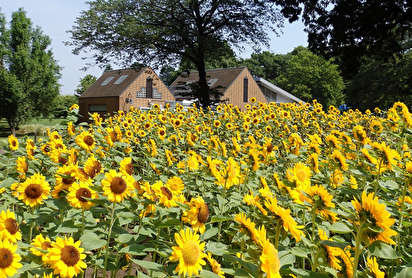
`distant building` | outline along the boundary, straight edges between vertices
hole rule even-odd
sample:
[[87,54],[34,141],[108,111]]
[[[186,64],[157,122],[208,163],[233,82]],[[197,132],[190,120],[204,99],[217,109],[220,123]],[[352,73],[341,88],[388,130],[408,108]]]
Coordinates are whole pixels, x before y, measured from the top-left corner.
[[162,107],[167,103],[172,103],[176,100],[173,95],[153,70],[149,67],[144,67],[139,70],[131,69],[127,69],[106,71],[79,99],[80,114],[82,115],[81,121],[87,121],[88,117],[88,113],[92,113],[96,112],[102,115],[111,114],[119,110],[128,111],[131,106],[143,109],[149,109],[153,104],[157,104]]
[[[257,102],[262,102],[266,103],[271,102],[278,102],[282,103],[289,102],[301,102],[301,100],[292,95],[262,78],[254,78],[246,67],[239,67],[235,68],[214,69],[206,71],[209,88],[219,90],[222,94],[221,101],[224,103],[232,104],[239,107],[242,110],[252,97],[256,98]],[[189,73],[183,73],[171,84],[170,89],[177,101],[188,100],[187,93],[191,91],[190,84],[199,80],[199,76],[197,71],[193,71]]]

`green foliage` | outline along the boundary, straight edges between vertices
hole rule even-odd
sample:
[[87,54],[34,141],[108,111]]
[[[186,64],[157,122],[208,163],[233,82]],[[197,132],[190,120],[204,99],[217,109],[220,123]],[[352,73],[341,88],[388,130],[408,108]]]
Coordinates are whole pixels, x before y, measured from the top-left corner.
[[397,59],[393,61],[384,62],[380,60],[369,59],[365,58],[359,72],[353,79],[348,87],[348,99],[351,106],[359,108],[363,110],[378,107],[385,109],[389,108],[393,102],[400,101],[404,102],[408,107],[412,107],[412,50],[407,53],[399,55]]
[[276,77],[275,84],[303,100],[308,101],[316,99],[322,104],[327,107],[331,105],[339,105],[343,103],[345,97],[343,93],[343,90],[345,86],[342,78],[339,73],[338,66],[333,64],[331,60],[327,60],[314,54],[304,47],[298,47],[287,56],[285,68],[281,70],[279,76]]
[[96,54],[92,57],[97,63],[105,64],[112,59],[129,65],[136,61],[149,65],[175,64],[181,60],[191,61],[199,72],[199,92],[197,96],[202,106],[207,106],[211,100],[209,96],[209,90],[206,80],[207,57],[221,57],[228,45],[234,46],[247,42],[251,42],[256,46],[268,44],[269,38],[267,34],[268,29],[275,29],[282,20],[277,11],[277,7],[273,2],[261,0],[245,1],[236,0],[232,1],[222,0],[213,1],[153,0],[144,1],[140,0],[94,0],[88,2],[89,8],[78,17],[71,32],[71,42],[67,43],[74,47],[73,52],[78,55],[81,51],[92,50]]
[[76,96],[72,95],[58,95],[51,104],[50,106],[53,108],[51,112],[54,116],[54,117],[61,118],[65,118],[67,115],[67,108],[72,106],[74,104],[78,104],[78,99]]
[[276,54],[267,51],[260,53],[253,53],[249,59],[245,59],[240,62],[241,65],[247,66],[250,71],[251,71],[253,75],[261,77],[275,84],[277,78],[280,74],[280,73],[286,69],[288,55]]
[[75,90],[75,95],[78,97],[82,95],[92,84],[96,82],[97,78],[94,76],[90,74],[87,74],[87,75],[83,77]]
[[9,31],[6,27],[4,15],[0,15],[0,64],[2,81],[0,92],[1,92],[0,99],[2,103],[1,116],[6,117],[10,127],[13,131],[30,116],[47,116],[51,110],[50,102],[58,95],[59,87],[58,80],[60,76],[60,69],[53,57],[52,53],[48,48],[50,44],[50,40],[48,36],[44,35],[39,28],[33,28],[30,20],[22,9],[12,14],[12,18]]

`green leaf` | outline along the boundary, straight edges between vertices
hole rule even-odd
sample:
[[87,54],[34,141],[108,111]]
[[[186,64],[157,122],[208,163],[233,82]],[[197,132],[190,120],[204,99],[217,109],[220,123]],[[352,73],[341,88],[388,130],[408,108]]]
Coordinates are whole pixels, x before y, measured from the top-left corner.
[[163,266],[160,264],[149,261],[133,259],[131,259],[133,262],[142,267],[145,269],[150,270],[159,270],[159,271],[163,270]]
[[232,221],[233,219],[232,217],[228,217],[220,215],[215,215],[217,216],[212,216],[210,222],[208,223],[215,223],[219,222]]
[[105,246],[106,242],[105,240],[100,239],[98,235],[96,233],[89,231],[87,231],[80,237],[81,245],[84,249],[89,250],[93,250],[98,249],[104,246]]
[[218,228],[214,227],[207,229],[203,235],[203,240],[206,240],[213,237],[214,236],[218,233]]
[[207,244],[207,250],[211,252],[213,254],[219,256],[223,256],[227,249],[227,245],[223,244],[224,243],[209,241]]
[[401,271],[396,273],[394,277],[395,278],[408,278],[412,277],[412,267],[403,267]]
[[221,276],[219,276],[213,272],[206,270],[202,270],[200,273],[200,277],[207,278],[218,278]]
[[340,249],[344,250],[344,248],[348,245],[350,245],[346,243],[342,243],[334,241],[326,240],[324,240],[320,242],[322,245],[326,245],[328,246],[340,248]]
[[121,234],[116,238],[116,242],[117,241],[121,243],[127,243],[133,240],[134,239],[134,235],[128,234]]
[[280,251],[278,255],[279,256],[280,266],[281,267],[285,266],[286,265],[293,265],[296,260],[296,259],[295,255],[292,254],[288,251]]
[[389,245],[379,241],[376,241],[370,245],[368,249],[372,256],[374,256],[385,259],[395,259],[399,258],[394,249]]
[[344,234],[349,233],[353,230],[348,227],[348,226],[341,222],[335,222],[334,225],[333,223],[329,229],[331,232],[336,233]]
[[122,248],[119,252],[119,253],[123,253],[131,255],[139,256],[143,256],[147,254],[144,250],[146,247],[146,246],[138,244],[132,244]]
[[298,257],[301,257],[306,258],[311,251],[307,248],[295,247],[290,249],[290,253]]

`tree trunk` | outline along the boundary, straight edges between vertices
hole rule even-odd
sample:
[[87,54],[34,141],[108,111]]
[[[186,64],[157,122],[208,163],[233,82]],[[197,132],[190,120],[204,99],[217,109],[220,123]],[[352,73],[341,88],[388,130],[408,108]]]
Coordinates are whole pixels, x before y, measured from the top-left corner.
[[198,83],[199,87],[199,91],[197,93],[199,101],[203,109],[208,109],[206,108],[210,105],[210,101],[209,88],[207,82],[206,70],[205,66],[204,57],[203,55],[199,55],[201,56],[198,63],[196,63],[197,69],[199,73],[199,79]]

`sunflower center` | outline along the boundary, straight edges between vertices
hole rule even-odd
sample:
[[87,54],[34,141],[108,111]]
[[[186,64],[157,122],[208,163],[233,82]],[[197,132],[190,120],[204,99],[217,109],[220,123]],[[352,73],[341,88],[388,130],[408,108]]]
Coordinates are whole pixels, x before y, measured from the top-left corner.
[[272,152],[274,148],[272,144],[269,144],[266,149],[268,153],[271,153]]
[[162,136],[164,136],[165,135],[165,131],[162,130],[158,133]]
[[47,241],[46,241],[42,243],[41,246],[42,249],[45,250],[49,249],[51,247],[51,243]]
[[168,199],[169,200],[171,200],[173,198],[173,194],[172,193],[168,188],[163,186],[161,189],[161,190],[164,196],[165,195]]
[[305,171],[301,169],[299,169],[296,171],[296,175],[299,181],[303,181],[301,182],[305,181],[306,177]]
[[12,264],[13,260],[13,256],[12,252],[8,249],[4,248],[0,248],[0,267],[1,269],[5,269],[9,267]]
[[40,197],[42,195],[43,191],[40,185],[38,184],[30,184],[30,185],[26,187],[25,191],[24,191],[26,196],[30,199],[36,199]]
[[134,168],[132,164],[133,163],[130,163],[125,166],[125,171],[130,175],[132,175],[134,172]]
[[114,177],[111,182],[110,187],[111,191],[116,194],[120,194],[124,192],[126,190],[127,186],[125,181],[120,177]]
[[73,246],[67,245],[61,251],[61,259],[68,267],[73,266],[77,264],[80,258],[80,254],[78,250]]
[[70,173],[65,173],[65,176],[67,177],[62,178],[63,183],[67,185],[70,185],[75,182],[75,178],[71,176],[70,177]]
[[196,264],[200,256],[200,250],[199,246],[195,241],[191,240],[190,240],[186,242],[185,242],[182,248],[182,253],[183,259],[186,265],[193,266]]
[[206,205],[205,203],[200,206],[198,214],[198,221],[202,223],[206,223],[208,219],[209,215],[209,210],[207,204]]
[[62,164],[66,164],[68,160],[67,158],[62,155],[64,154],[60,154],[58,158],[58,162]]
[[94,140],[92,136],[88,135],[86,136],[85,136],[83,140],[86,145],[91,146],[94,144]]
[[102,168],[100,163],[97,161],[95,161],[88,174],[91,178],[93,178],[100,172]]
[[8,232],[12,235],[16,234],[18,230],[18,224],[16,220],[12,218],[7,218],[5,221],[5,227]]
[[89,198],[90,200],[91,196],[92,198],[90,190],[86,188],[81,188],[76,191],[76,198],[81,202],[87,202],[87,200],[83,198]]

